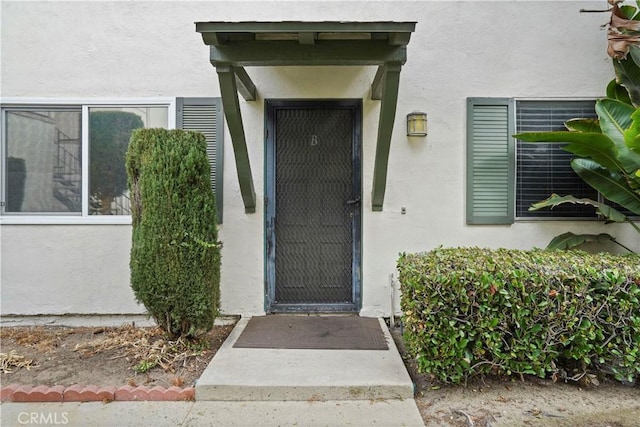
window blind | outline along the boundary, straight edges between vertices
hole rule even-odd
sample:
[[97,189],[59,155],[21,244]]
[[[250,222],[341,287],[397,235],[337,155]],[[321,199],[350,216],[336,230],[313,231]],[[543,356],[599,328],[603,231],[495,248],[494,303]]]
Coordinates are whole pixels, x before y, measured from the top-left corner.
[[[530,143],[517,141],[516,186],[516,217],[595,217],[595,208],[588,206],[575,204],[565,204],[554,208],[531,212],[527,209],[533,204],[546,199],[553,193],[597,200],[599,194],[584,182],[571,168],[570,162],[574,155],[563,150],[561,143]],[[595,111],[595,101],[516,101],[516,128],[518,133],[523,132],[565,131],[564,122],[573,118],[597,118]]]

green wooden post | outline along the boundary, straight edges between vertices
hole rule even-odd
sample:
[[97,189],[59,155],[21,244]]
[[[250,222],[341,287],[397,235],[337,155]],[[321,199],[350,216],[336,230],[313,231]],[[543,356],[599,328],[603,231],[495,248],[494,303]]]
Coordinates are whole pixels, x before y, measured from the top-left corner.
[[216,70],[219,80],[223,105],[223,109],[231,137],[237,169],[238,179],[246,213],[254,213],[256,208],[256,199],[245,135],[241,115],[239,100],[237,95],[236,78],[233,69],[230,65],[225,66],[218,64]]
[[385,64],[384,76],[382,79],[382,98],[380,110],[377,143],[375,156],[373,182],[372,195],[372,211],[382,211],[386,186],[386,182],[391,139],[396,110],[401,67],[400,63]]

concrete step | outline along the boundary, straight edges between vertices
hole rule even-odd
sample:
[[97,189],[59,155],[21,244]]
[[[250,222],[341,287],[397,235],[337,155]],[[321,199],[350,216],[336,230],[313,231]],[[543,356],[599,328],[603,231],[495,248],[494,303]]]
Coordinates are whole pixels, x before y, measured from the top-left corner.
[[249,320],[243,317],[238,323],[196,384],[196,401],[313,401],[348,400],[413,399],[413,384],[384,321],[379,319],[389,346],[389,350],[310,350],[233,348],[233,344],[243,331]]

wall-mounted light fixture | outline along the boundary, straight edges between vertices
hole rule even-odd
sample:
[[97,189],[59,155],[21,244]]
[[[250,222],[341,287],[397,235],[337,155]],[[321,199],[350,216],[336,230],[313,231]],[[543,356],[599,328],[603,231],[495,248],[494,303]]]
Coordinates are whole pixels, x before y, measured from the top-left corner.
[[427,135],[427,113],[417,111],[413,111],[407,115],[407,136],[420,136],[422,137]]

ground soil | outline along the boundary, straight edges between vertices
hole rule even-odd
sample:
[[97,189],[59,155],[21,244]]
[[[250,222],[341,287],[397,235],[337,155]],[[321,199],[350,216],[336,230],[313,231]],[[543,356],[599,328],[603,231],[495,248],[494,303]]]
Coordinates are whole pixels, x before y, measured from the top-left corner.
[[[36,327],[0,327],[0,353],[4,354],[1,359],[0,378],[3,386],[13,383],[32,385],[71,385],[75,384],[113,386],[130,385],[189,386],[194,384],[234,326],[217,326],[198,343],[167,340],[158,328],[142,328],[127,326],[116,328],[77,328],[40,326]],[[640,427],[640,386],[623,385],[614,381],[602,379],[599,386],[582,387],[577,385],[532,378],[484,378],[469,382],[466,387],[441,384],[426,375],[417,373],[415,364],[404,352],[399,330],[391,329],[416,388],[416,402],[426,426],[538,426]]]
[[474,426],[478,427],[493,426],[555,426],[578,427],[640,427],[640,384],[625,385],[611,379],[600,378],[598,386],[592,385],[587,386],[531,377],[517,378],[495,377],[478,378],[471,380],[464,386],[445,385],[426,375],[418,373],[415,361],[408,357],[403,347],[400,330],[396,328],[391,330],[393,336],[416,387],[416,403],[426,426]]
[[76,384],[105,386],[140,385],[169,387],[173,386],[186,387],[194,384],[231,331],[233,325],[215,327],[197,342],[167,339],[159,328],[148,328],[125,326],[116,328],[62,327],[41,326],[33,327],[0,327],[0,353],[4,354],[0,371],[1,385],[14,383],[29,385],[59,385],[68,386]]

